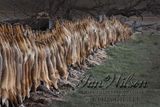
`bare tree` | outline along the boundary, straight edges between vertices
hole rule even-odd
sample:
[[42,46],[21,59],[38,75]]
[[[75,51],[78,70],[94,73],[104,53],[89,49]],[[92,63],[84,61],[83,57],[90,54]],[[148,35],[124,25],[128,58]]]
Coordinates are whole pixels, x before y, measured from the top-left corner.
[[[98,21],[102,21],[102,15],[104,14],[108,17],[110,17],[114,15],[121,15],[126,17],[135,16],[141,17],[144,15],[142,15],[145,11],[154,13],[155,14],[160,14],[160,2],[159,4],[158,0],[135,0],[129,1],[131,0],[126,0],[125,5],[121,6],[123,7],[117,6],[115,6],[116,2],[122,2],[122,0],[90,0],[90,1],[93,5],[89,7],[88,6],[78,5],[79,0],[31,0],[8,0],[10,1],[9,4],[13,6],[15,8],[14,11],[18,11],[18,12],[23,14],[27,17],[33,18],[31,22],[32,23],[34,23],[35,20],[37,20],[37,16],[42,16],[48,18],[49,22],[49,28],[52,28],[54,24],[52,20],[55,19],[57,19],[57,17],[61,17],[62,19],[71,20],[77,15],[78,15],[81,17],[83,16],[82,13],[85,15],[89,15],[97,19],[101,19]],[[73,14],[74,12],[74,16]]]

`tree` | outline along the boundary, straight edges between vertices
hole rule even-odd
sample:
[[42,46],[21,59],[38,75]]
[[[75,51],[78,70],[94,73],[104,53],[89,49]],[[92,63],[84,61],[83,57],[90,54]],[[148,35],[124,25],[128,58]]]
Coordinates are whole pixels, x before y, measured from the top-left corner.
[[[155,14],[155,15],[159,15],[160,13],[160,4],[158,0],[131,0],[133,1],[127,0],[89,0],[90,2],[88,3],[92,3],[92,6],[88,6],[89,4],[86,6],[82,5],[78,5],[78,2],[83,2],[80,0],[8,0],[10,1],[7,0],[10,5],[15,8],[14,10],[23,14],[27,17],[35,19],[33,20],[33,24],[37,17],[38,16],[46,16],[47,19],[48,17],[49,23],[49,28],[52,28],[54,24],[52,20],[57,20],[57,17],[67,20],[73,20],[74,17],[79,15],[80,17],[78,18],[82,18],[84,16],[89,15],[97,19],[98,21],[99,17],[101,21],[102,19],[102,15],[104,14],[108,17],[110,17],[114,15],[121,15],[126,17],[135,16],[142,17],[144,12],[151,12]],[[124,5],[116,6],[123,2],[126,4]],[[113,5],[116,4],[117,2],[117,5]]]

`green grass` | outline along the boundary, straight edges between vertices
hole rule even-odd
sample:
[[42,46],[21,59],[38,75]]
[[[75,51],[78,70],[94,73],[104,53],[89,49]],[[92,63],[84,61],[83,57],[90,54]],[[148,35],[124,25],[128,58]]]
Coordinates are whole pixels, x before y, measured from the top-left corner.
[[[121,93],[114,94],[113,92],[109,96],[109,92],[106,91],[123,90],[125,90],[123,89],[116,88],[114,84],[112,85],[107,89],[102,88],[104,89],[97,88],[93,89],[89,88],[77,88],[76,91],[70,93],[66,96],[67,102],[60,105],[59,106],[66,107],[82,107],[80,106],[87,107],[125,107],[123,106],[130,107],[160,107],[160,54],[160,35],[135,35],[134,39],[130,39],[122,43],[118,43],[118,46],[107,49],[106,48],[107,54],[111,57],[110,59],[105,61],[102,65],[98,66],[94,66],[84,75],[92,75],[93,77],[92,79],[99,81],[104,79],[107,75],[111,75],[112,77],[115,73],[116,77],[122,74],[123,74],[124,78],[133,73],[135,73],[135,77],[134,80],[144,80],[148,82],[147,87],[146,89],[124,89],[126,90],[130,90],[128,91],[134,92],[134,90],[139,90],[143,92],[144,93],[138,94],[130,94],[127,96],[136,97],[138,96],[138,104],[133,102],[121,103],[115,103],[107,102],[102,99],[100,99],[100,101],[91,100],[93,101],[89,102],[87,101],[91,98],[105,97],[108,96],[107,98],[111,98],[115,96],[116,98],[120,97],[123,92]],[[103,94],[91,94],[81,93],[84,92],[95,92],[97,91],[106,92]],[[153,90],[157,90],[158,91],[153,91]],[[93,103],[94,105],[91,104]]]

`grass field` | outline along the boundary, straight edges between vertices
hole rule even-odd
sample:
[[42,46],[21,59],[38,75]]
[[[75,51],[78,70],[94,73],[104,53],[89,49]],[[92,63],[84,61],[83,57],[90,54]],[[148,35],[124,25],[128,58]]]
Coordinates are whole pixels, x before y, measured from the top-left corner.
[[[56,102],[51,105],[52,107],[56,106],[63,107],[82,107],[80,106],[87,107],[160,107],[160,35],[138,35],[138,34],[134,36],[134,37],[127,41],[120,43],[116,43],[117,46],[106,49],[107,53],[111,58],[110,59],[105,61],[102,65],[98,66],[93,66],[90,70],[86,72],[85,76],[89,76],[90,75],[92,76],[89,82],[92,81],[103,81],[104,85],[104,86],[112,81],[114,74],[115,76],[115,82],[112,83],[108,88],[90,87],[85,86],[84,88],[80,87],[85,83],[81,83],[79,88],[78,88],[74,91],[70,93],[66,96],[67,101],[63,103],[61,102]],[[116,80],[117,82],[120,75],[124,78],[127,79],[128,76],[134,74],[134,76],[132,80],[132,82],[140,82],[145,81],[147,85],[146,86],[148,87],[144,88],[132,88],[116,87]],[[108,74],[111,78],[107,80]],[[130,81],[129,86],[131,83]],[[87,80],[87,78],[84,79]]]

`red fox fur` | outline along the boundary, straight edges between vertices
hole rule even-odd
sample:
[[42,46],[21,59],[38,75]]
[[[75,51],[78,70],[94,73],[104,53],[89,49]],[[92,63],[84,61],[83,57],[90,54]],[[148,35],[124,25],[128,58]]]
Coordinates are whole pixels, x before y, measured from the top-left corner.
[[2,99],[2,105],[8,106],[9,101],[16,106],[22,104],[26,97],[30,98],[30,90],[35,92],[37,88],[41,82],[50,90],[53,86],[53,88],[58,89],[58,84],[59,80],[63,79],[67,81],[69,74],[69,66],[75,67],[79,67],[86,64],[86,58],[95,51],[100,48],[107,48],[111,44],[113,44],[117,41],[125,40],[129,38],[132,34],[131,28],[127,25],[123,25],[117,20],[113,16],[112,20],[105,18],[102,23],[100,23],[91,18],[86,18],[81,21],[73,22],[65,22],[62,26],[59,21],[56,24],[56,28],[46,32],[38,31],[32,31],[30,27],[17,24],[16,25],[4,24],[5,23],[0,24],[0,73],[1,79],[0,83],[1,89],[0,95]]

